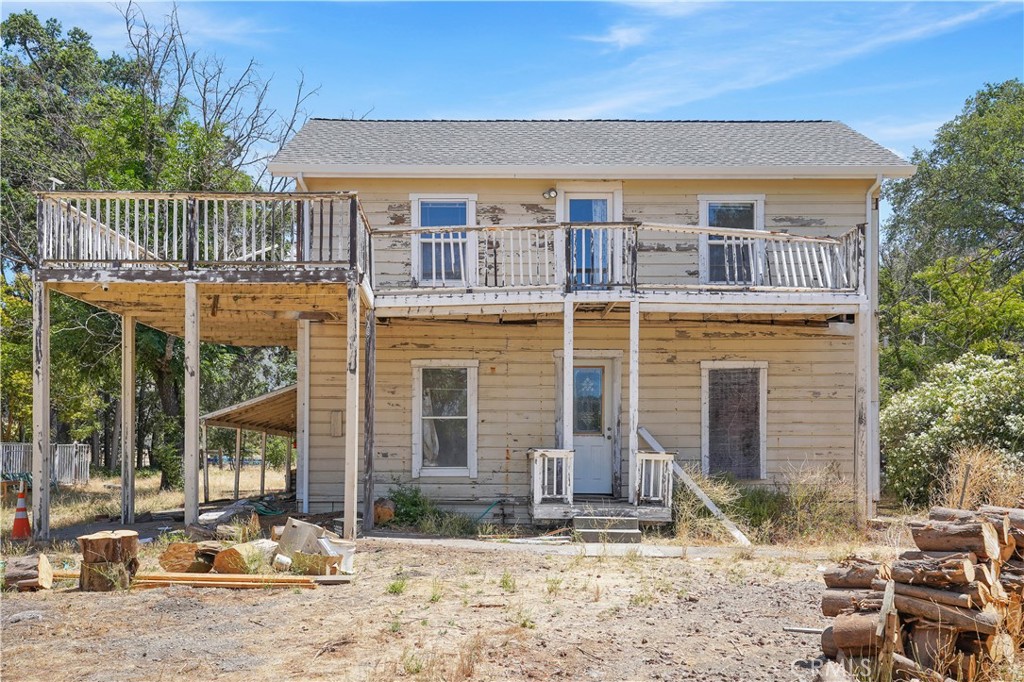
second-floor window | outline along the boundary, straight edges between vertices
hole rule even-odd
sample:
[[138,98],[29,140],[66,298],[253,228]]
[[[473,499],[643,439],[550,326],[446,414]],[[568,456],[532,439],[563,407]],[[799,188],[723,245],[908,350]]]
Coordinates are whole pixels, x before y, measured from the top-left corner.
[[[472,286],[476,275],[476,235],[465,231],[419,232],[413,244],[413,277],[421,286]],[[447,227],[475,224],[476,195],[414,195],[412,199],[413,225],[417,227]]]
[[[716,235],[708,235],[701,239],[701,282],[711,284],[756,284],[760,282],[761,265],[764,250],[763,243],[747,239]],[[764,195],[700,195],[700,224],[710,227],[729,228],[754,231],[764,230]]]

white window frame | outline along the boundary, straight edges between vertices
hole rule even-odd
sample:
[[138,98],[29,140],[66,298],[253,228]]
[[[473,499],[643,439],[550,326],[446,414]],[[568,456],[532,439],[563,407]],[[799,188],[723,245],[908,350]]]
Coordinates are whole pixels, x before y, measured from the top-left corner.
[[[754,203],[754,227],[752,232],[765,231],[765,194],[702,194],[698,196],[699,206],[699,225],[703,227],[709,227],[709,203]],[[699,238],[699,276],[701,284],[715,284],[710,279],[709,246],[709,239],[707,234],[701,234]],[[765,244],[763,240],[758,246],[758,257],[763,261]],[[751,285],[758,285],[762,283],[756,280]]]
[[[479,361],[468,359],[426,359],[412,361],[413,376],[412,399],[412,478],[431,477],[467,477],[473,479],[477,477],[477,414]],[[422,393],[423,387],[422,372],[423,368],[465,368],[467,372],[467,467],[432,467],[423,465],[422,436]]]
[[[462,202],[466,203],[466,228],[476,227],[477,223],[476,211],[477,205],[477,193],[412,193],[410,197],[412,227],[421,228],[421,201],[439,201]],[[467,288],[477,285],[479,265],[478,236],[475,231],[467,230],[465,243],[464,277]],[[415,233],[412,239],[412,277],[419,286],[442,286],[441,279],[422,280],[422,259],[421,234]],[[460,282],[446,282],[447,287]]]
[[710,469],[710,422],[709,377],[710,371],[718,369],[759,369],[759,394],[760,480],[767,480],[767,405],[768,383],[768,361],[701,361],[701,460],[703,474],[708,476]]

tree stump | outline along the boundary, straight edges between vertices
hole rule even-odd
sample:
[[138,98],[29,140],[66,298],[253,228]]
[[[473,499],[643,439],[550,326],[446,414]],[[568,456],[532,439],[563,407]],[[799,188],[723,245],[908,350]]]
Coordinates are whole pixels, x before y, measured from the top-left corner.
[[80,571],[80,590],[85,591],[112,591],[116,589],[127,589],[138,568],[138,533],[130,530],[118,530],[114,531],[102,531],[77,538],[83,555],[83,560]]
[[278,548],[278,543],[268,539],[259,539],[250,542],[238,544],[219,552],[214,559],[213,566],[216,573],[235,574],[259,573],[261,568],[269,566]]

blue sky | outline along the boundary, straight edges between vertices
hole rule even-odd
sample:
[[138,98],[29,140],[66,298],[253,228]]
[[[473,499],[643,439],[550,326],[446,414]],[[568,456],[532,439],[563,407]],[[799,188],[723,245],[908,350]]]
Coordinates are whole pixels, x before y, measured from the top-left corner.
[[[906,3],[707,3],[673,2],[380,3],[184,2],[178,9],[193,46],[215,51],[238,69],[254,57],[274,79],[273,99],[285,107],[300,73],[321,90],[308,106],[310,115],[385,118],[525,118],[840,119],[903,155],[928,142],[938,125],[952,117],[983,83],[1024,76],[1024,3],[936,2]],[[89,31],[103,54],[124,47],[123,23],[110,3],[3,3],[3,14],[29,7],[43,18],[51,16]],[[152,19],[169,10],[167,3],[143,4]]]

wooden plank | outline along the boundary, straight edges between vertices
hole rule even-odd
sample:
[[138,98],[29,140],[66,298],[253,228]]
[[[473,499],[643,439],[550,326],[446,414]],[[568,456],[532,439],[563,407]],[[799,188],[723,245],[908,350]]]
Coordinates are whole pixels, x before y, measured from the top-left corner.
[[628,476],[629,496],[630,502],[637,503],[637,471],[639,444],[639,391],[640,339],[640,307],[638,301],[631,301],[629,311],[629,399],[628,403],[629,415],[629,427],[628,440],[629,456],[628,465],[629,471]]
[[192,282],[185,285],[184,418],[184,521],[186,525],[194,524],[198,517],[198,476],[199,430],[200,354],[199,301],[196,283]]
[[242,428],[235,428],[235,445],[233,463],[234,467],[234,499],[238,501],[240,494],[240,473],[242,466]]
[[33,476],[32,505],[32,527],[34,540],[47,541],[50,535],[49,521],[51,456],[50,434],[50,290],[42,281],[35,279],[33,285],[33,442],[32,469]]
[[136,334],[134,316],[123,316],[122,321],[122,348],[121,395],[120,399],[122,424],[121,425],[121,523],[126,525],[135,524],[135,442],[136,410],[135,402],[136,388],[135,338]]
[[561,396],[562,400],[561,411],[562,432],[561,436],[561,449],[568,450],[573,450],[573,432],[574,418],[573,414],[574,372],[574,303],[570,298],[566,298],[563,304],[563,355],[562,359]]
[[365,411],[363,421],[364,445],[363,529],[368,532],[374,528],[374,459],[375,434],[376,354],[376,321],[375,312],[371,307],[366,314],[366,330],[365,351],[366,363],[364,380],[365,402]]
[[267,439],[267,431],[261,431],[261,447],[260,449],[261,453],[260,476],[260,494],[262,497],[265,493],[266,467]]
[[308,513],[309,469],[310,453],[309,442],[310,382],[310,321],[301,319],[298,324],[299,328],[299,340],[297,358],[297,373],[298,391],[296,449],[296,493],[303,513]]

